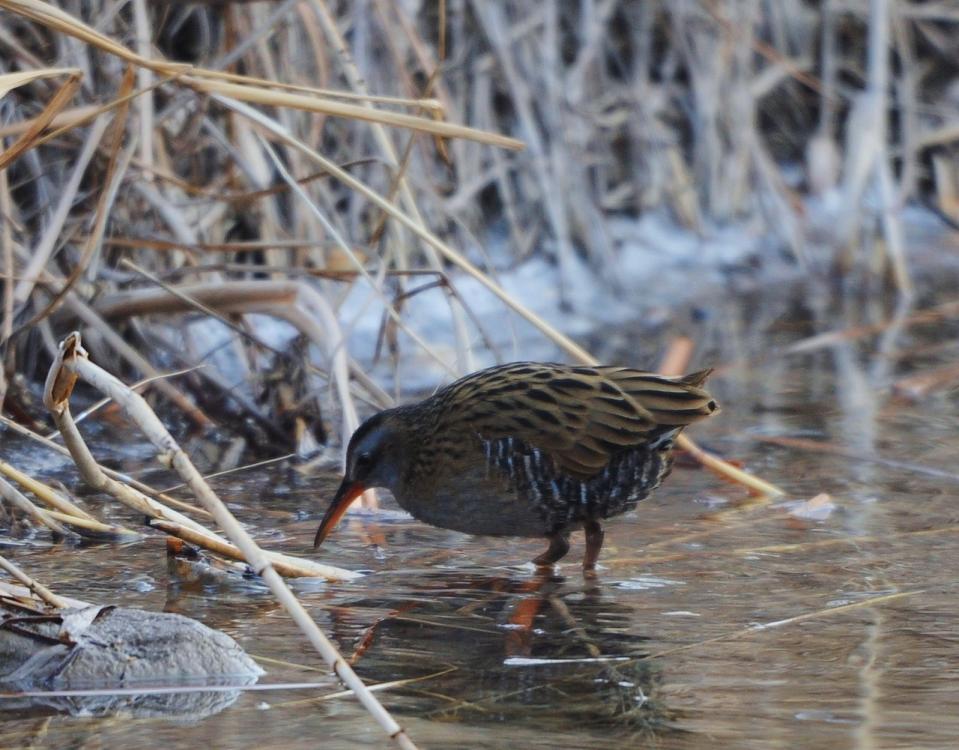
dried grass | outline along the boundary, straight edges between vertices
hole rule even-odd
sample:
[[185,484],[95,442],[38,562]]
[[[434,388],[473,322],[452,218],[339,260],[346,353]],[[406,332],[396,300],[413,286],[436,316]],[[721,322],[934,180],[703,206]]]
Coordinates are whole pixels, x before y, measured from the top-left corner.
[[[101,365],[130,379],[155,377],[150,398],[161,398],[197,427],[241,435],[241,449],[258,456],[304,452],[327,437],[330,424],[342,443],[358,422],[357,401],[384,406],[390,397],[356,362],[341,311],[344,290],[359,277],[377,290],[386,312],[382,340],[395,362],[419,347],[453,374],[471,369],[480,327],[447,273],[453,269],[475,279],[575,360],[591,361],[590,353],[540,318],[525,299],[507,293],[479,258],[477,238],[501,221],[517,260],[532,252],[548,255],[559,267],[564,291],[576,283],[579,257],[615,280],[618,248],[607,231],[609,218],[663,211],[696,232],[734,220],[758,224],[809,265],[801,191],[840,191],[843,218],[829,237],[840,269],[870,268],[864,247],[880,237],[886,272],[900,293],[912,289],[898,213],[908,199],[930,199],[942,213],[959,220],[959,169],[955,158],[959,115],[947,102],[956,15],[943,5],[891,0],[811,6],[778,0],[651,2],[504,2],[330,4],[322,0],[271,3],[72,3],[0,0],[0,253],[3,304],[0,308],[0,397],[23,422],[43,420],[28,397],[56,355],[56,340],[76,325]],[[171,382],[162,371],[196,366],[201,348],[185,320],[197,314],[224,322],[245,388],[239,397],[209,372],[191,371]],[[443,288],[457,348],[451,357],[410,327],[403,309],[417,272]],[[264,312],[293,323],[310,345],[283,351],[258,336],[250,314]],[[78,508],[43,509],[16,498],[23,510],[58,531],[98,522]],[[805,163],[805,185],[788,181],[781,164]],[[777,488],[739,472],[735,479],[769,495]],[[731,467],[685,443],[701,460],[729,474]],[[148,488],[131,486],[145,509],[157,507]],[[952,383],[954,369],[930,385]],[[822,347],[821,337],[792,349]],[[256,399],[282,390],[268,405]],[[835,333],[843,339],[870,331]]]
[[[85,5],[86,16],[37,0],[0,0],[3,45],[12,70],[0,74],[8,109],[4,212],[5,293],[3,317],[6,368],[39,377],[43,364],[27,355],[57,306],[101,332],[100,361],[115,367],[123,360],[141,376],[156,375],[157,354],[122,341],[122,321],[106,325],[88,310],[93,291],[150,286],[117,272],[125,260],[159,278],[189,272],[200,285],[247,280],[261,269],[275,279],[347,266],[359,270],[387,299],[403,300],[407,282],[393,271],[459,269],[477,279],[575,359],[589,360],[588,353],[539,318],[464,254],[491,223],[505,218],[517,253],[534,246],[556,257],[565,287],[576,283],[574,256],[581,253],[614,278],[616,250],[603,226],[607,217],[665,208],[691,227],[758,216],[801,256],[804,233],[795,195],[778,170],[782,160],[802,160],[816,137],[815,190],[844,184],[849,219],[836,238],[840,247],[854,246],[863,226],[859,203],[873,180],[882,198],[885,244],[899,288],[909,289],[896,208],[924,187],[922,161],[950,144],[956,122],[920,118],[943,80],[914,72],[927,62],[917,45],[954,19],[922,11],[914,3],[873,1],[871,8],[825,6],[821,13],[776,1],[573,4],[472,3],[419,9],[377,1],[369,18],[324,3],[204,4],[180,9],[135,2],[129,12]],[[837,145],[845,119],[889,109],[887,88],[911,115],[900,130],[881,127],[844,154]],[[433,352],[452,371],[470,370],[476,330],[466,305],[446,279],[449,319],[457,341],[455,361]],[[184,386],[161,385],[163,394],[201,426],[218,421],[194,404],[199,377]],[[345,433],[354,423],[343,367],[332,366]],[[238,334],[234,345],[253,374],[262,360],[262,344]],[[388,306],[391,353],[402,356],[392,330],[405,328],[402,303]],[[338,326],[339,287],[322,281],[317,286]],[[944,205],[950,204],[948,163],[936,167]],[[909,145],[898,163],[900,185],[888,166],[901,136]],[[867,85],[858,99],[839,84],[855,74]],[[304,156],[336,179],[317,181]],[[248,266],[222,262],[223,253],[247,259]],[[432,346],[407,328],[413,347]],[[861,44],[835,44],[839,34],[851,35]],[[776,122],[792,122],[788,140]],[[41,335],[50,355],[55,335]],[[831,153],[844,163],[822,163]]]

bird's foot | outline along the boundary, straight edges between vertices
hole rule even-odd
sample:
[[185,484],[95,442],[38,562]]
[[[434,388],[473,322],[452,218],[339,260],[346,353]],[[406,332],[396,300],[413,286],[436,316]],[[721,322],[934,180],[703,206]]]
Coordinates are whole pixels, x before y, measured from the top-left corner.
[[568,552],[570,547],[568,535],[562,534],[556,534],[548,537],[550,541],[549,546],[545,552],[533,559],[533,563],[540,569],[548,569],[565,556]]

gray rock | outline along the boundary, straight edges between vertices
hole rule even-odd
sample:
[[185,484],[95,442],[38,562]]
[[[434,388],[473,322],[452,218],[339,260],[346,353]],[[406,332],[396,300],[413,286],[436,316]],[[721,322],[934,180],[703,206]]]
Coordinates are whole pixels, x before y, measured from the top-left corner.
[[[25,708],[24,702],[74,714],[99,715],[120,711],[131,712],[139,716],[173,714],[182,719],[195,719],[223,709],[238,698],[239,690],[194,690],[198,686],[241,686],[255,683],[263,671],[232,638],[185,616],[116,607],[89,607],[65,610],[56,615],[19,617],[7,609],[0,632],[0,681],[6,689],[34,693],[21,699],[0,701],[0,709]],[[160,686],[187,688],[179,692],[111,695],[109,690]],[[37,696],[37,692],[73,690],[98,689],[104,693],[96,696]]]

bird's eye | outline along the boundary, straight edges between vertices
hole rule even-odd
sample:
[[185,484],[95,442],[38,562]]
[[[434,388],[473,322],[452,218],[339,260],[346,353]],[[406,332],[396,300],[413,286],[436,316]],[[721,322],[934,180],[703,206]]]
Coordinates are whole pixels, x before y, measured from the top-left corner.
[[373,462],[372,454],[364,452],[357,455],[355,462],[356,469],[361,471],[369,469]]

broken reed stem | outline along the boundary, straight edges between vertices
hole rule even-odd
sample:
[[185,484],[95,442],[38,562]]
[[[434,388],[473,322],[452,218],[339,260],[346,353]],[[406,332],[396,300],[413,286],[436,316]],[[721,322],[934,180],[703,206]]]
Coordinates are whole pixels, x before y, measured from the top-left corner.
[[68,602],[54,593],[49,589],[32,578],[23,571],[17,566],[2,556],[0,556],[0,567],[25,586],[36,596],[51,606],[57,609],[64,609],[70,606]]
[[[151,527],[227,558],[247,563],[247,559],[239,548],[207,533],[201,534],[192,529],[170,521],[154,519],[148,523]],[[330,570],[328,580],[342,580],[342,570],[322,565],[305,559],[302,566],[295,564],[295,559],[267,550],[262,550],[263,554],[270,560],[274,568],[282,575],[288,577],[317,577],[317,566]],[[359,577],[358,573],[349,577]]]
[[242,552],[244,558],[255,574],[259,575],[310,642],[343,683],[355,693],[358,699],[387,734],[404,750],[416,750],[416,746],[341,656],[300,603],[276,569],[273,563],[207,484],[203,477],[139,394],[131,391],[119,380],[89,361],[81,345],[79,333],[74,332],[61,342],[58,355],[47,381],[44,402],[54,414],[67,412],[69,397],[76,382],[80,377],[110,396],[121,405],[160,452],[160,460],[176,470],[231,540]]
[[680,434],[676,441],[676,446],[686,451],[698,461],[708,468],[736,483],[743,485],[755,493],[768,496],[779,496],[787,494],[781,488],[758,477],[738,468],[701,448],[686,435]]
[[120,526],[112,525],[93,519],[80,518],[49,509],[47,513],[52,517],[69,526],[78,528],[90,533],[90,535],[118,537],[126,537],[136,539],[142,538],[142,534]]

